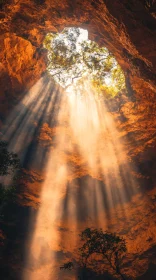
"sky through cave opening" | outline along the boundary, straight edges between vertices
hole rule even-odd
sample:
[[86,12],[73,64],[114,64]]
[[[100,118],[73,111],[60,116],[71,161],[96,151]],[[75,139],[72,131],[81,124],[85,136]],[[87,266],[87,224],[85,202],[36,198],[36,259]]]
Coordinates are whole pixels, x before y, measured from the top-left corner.
[[48,51],[48,65],[47,69],[52,78],[64,88],[68,91],[73,91],[82,92],[82,87],[83,80],[87,79],[92,86],[96,89],[96,93],[100,96],[111,98],[118,94],[119,92],[124,91],[126,92],[125,79],[124,74],[121,68],[113,55],[109,51],[106,47],[99,47],[97,43],[88,39],[88,31],[81,28],[71,27],[70,28],[66,28],[60,33],[55,34],[51,33],[47,34],[44,41],[44,46]]

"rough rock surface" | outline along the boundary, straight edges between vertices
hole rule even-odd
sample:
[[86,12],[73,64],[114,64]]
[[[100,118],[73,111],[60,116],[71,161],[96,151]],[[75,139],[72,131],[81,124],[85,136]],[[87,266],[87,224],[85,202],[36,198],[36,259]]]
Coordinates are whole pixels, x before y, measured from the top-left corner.
[[[126,76],[126,82],[129,94],[129,101],[116,100],[122,105],[113,114],[115,121],[120,132],[118,136],[125,140],[125,147],[130,160],[137,164],[137,170],[134,170],[134,176],[139,180],[140,184],[144,188],[144,192],[135,197],[133,201],[125,205],[128,216],[129,229],[124,230],[124,221],[120,212],[116,209],[121,220],[120,225],[116,225],[113,217],[110,225],[114,230],[126,237],[131,262],[133,269],[127,268],[128,273],[135,279],[149,269],[155,270],[150,263],[156,263],[155,252],[156,239],[155,234],[156,222],[155,217],[156,211],[155,207],[156,197],[156,81],[156,21],[153,10],[147,9],[142,0],[118,0],[114,1],[106,0],[52,0],[35,0],[31,1],[21,0],[10,0],[2,5],[0,12],[0,125],[3,124],[11,109],[38,80],[46,72],[46,51],[42,45],[43,39],[48,32],[59,32],[66,26],[79,26],[88,30],[90,39],[94,40],[102,46],[104,45],[112,52],[123,69]],[[4,255],[1,266],[3,279],[18,279],[17,272],[21,270],[24,262],[20,245],[27,231],[28,214],[38,207],[40,201],[39,196],[41,185],[43,178],[34,170],[24,172],[24,181],[27,187],[21,187],[19,198],[19,204],[12,215],[17,226],[11,226],[8,218],[8,225],[2,224],[1,243],[6,239],[6,246],[3,251]],[[44,125],[41,129],[39,142],[50,141],[50,135],[49,128]],[[8,271],[10,265],[17,274],[12,278]],[[155,279],[147,272],[144,277],[137,279]],[[76,176],[85,176],[87,171],[81,170]],[[18,239],[14,238],[19,229]],[[76,167],[76,154],[73,161]],[[20,208],[20,214],[15,217]],[[22,228],[19,226],[23,219]]]

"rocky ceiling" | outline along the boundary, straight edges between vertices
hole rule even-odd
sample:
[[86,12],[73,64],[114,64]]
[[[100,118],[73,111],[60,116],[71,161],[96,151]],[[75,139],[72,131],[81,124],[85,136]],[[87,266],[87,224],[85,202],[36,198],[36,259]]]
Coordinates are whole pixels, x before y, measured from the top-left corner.
[[[127,233],[130,249],[132,245],[134,251],[140,250],[142,256],[133,260],[134,274],[134,278],[144,273],[150,263],[155,262],[155,247],[156,241],[154,233],[156,225],[155,217],[156,177],[156,66],[156,25],[154,1],[138,0],[68,0],[6,0],[0,1],[1,5],[0,12],[0,125],[2,125],[13,106],[22,98],[24,94],[46,71],[47,54],[42,44],[45,35],[49,32],[58,32],[67,26],[78,26],[88,30],[90,39],[94,40],[102,46],[106,46],[114,55],[125,72],[126,82],[130,97],[122,103],[119,97],[114,101],[120,104],[120,111],[118,106],[112,113],[119,129],[122,137],[127,139],[126,146],[131,161],[136,161],[138,169],[133,172],[145,189],[146,199],[144,194],[140,197],[135,200],[133,205],[138,209],[138,216],[131,220],[130,223],[132,230]],[[29,206],[34,206],[36,202],[36,189],[38,185],[33,186],[36,174],[32,172],[30,188],[27,192],[24,190],[25,197],[26,195],[31,203],[27,202],[22,198],[22,204]],[[147,209],[143,211],[142,205],[145,199],[148,205]],[[133,209],[128,204],[130,215],[133,215]],[[137,279],[150,279],[148,275]],[[37,176],[36,183],[41,180]],[[137,231],[141,234],[136,238]],[[148,263],[144,260],[148,257],[149,259]],[[152,2],[151,6],[145,5]],[[141,201],[138,205],[137,199]],[[2,279],[13,279],[8,277]],[[141,239],[145,241],[143,245]],[[138,222],[142,219],[142,223]]]

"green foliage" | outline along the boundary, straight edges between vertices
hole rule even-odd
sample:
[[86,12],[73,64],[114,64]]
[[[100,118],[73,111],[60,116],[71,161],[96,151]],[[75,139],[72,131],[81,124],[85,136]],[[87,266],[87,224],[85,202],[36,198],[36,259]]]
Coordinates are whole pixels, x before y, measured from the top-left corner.
[[116,87],[111,84],[112,85],[107,85],[100,82],[100,80],[93,80],[92,82],[92,86],[98,96],[101,96],[107,99],[109,99],[113,98],[117,95],[119,91],[118,87]]
[[7,149],[8,143],[4,141],[0,141],[0,176],[4,176],[9,174],[13,172],[17,169],[19,168],[20,162],[16,154],[13,153],[8,151]]
[[[65,28],[62,33],[53,34],[51,33],[47,34],[44,41],[44,46],[48,51],[48,70],[56,82],[60,84],[64,87],[72,84],[74,80],[78,81],[76,80],[86,77],[91,80],[95,80],[99,84],[103,86],[104,91],[109,91],[113,89],[113,95],[117,94],[121,89],[125,88],[125,78],[123,72],[112,54],[104,47],[100,48],[97,43],[86,39],[82,39],[81,28]],[[111,89],[107,90],[109,86]]]
[[[77,262],[78,269],[86,269],[89,264],[91,259],[94,264],[94,268],[96,265],[97,256],[99,256],[100,257],[104,265],[107,265],[112,273],[119,276],[121,279],[125,279],[121,272],[122,265],[123,259],[125,256],[127,249],[125,240],[121,237],[115,234],[116,233],[111,233],[102,231],[102,229],[96,229],[86,228],[80,235],[80,239],[83,244],[82,245],[79,249],[79,259]],[[65,269],[70,269],[74,268],[74,264],[71,262],[67,262],[60,268]]]
[[124,89],[125,87],[125,77],[123,71],[122,71],[120,66],[117,63],[116,67],[113,68],[111,73],[112,77],[112,80],[114,85],[116,89],[116,90],[120,91]]

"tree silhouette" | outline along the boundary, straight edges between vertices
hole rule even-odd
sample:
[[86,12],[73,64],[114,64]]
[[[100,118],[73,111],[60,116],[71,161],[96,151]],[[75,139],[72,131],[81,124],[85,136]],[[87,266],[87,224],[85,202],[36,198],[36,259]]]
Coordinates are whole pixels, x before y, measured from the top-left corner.
[[14,153],[8,151],[7,146],[8,148],[8,143],[4,141],[0,141],[0,176],[5,176],[9,174],[19,168],[20,160],[19,162],[18,156]]
[[17,155],[15,153],[8,151],[8,143],[4,141],[0,141],[0,176],[5,177],[10,176],[11,179],[12,177],[12,181],[11,186],[7,187],[5,187],[1,182],[0,185],[0,197],[1,213],[4,205],[4,204],[8,203],[11,201],[15,201],[16,193],[15,180],[16,182],[16,173],[19,169],[20,165],[20,162]]
[[79,249],[79,256],[75,263],[73,262],[67,262],[59,268],[71,270],[73,268],[80,271],[79,279],[84,280],[88,279],[87,276],[87,269],[90,267],[96,271],[98,266],[100,265],[103,271],[107,272],[109,269],[109,273],[114,275],[123,280],[126,280],[122,272],[123,259],[125,256],[127,250],[126,248],[126,244],[125,240],[114,233],[105,232],[100,229],[96,229],[86,228],[80,235],[80,239],[83,244]]

